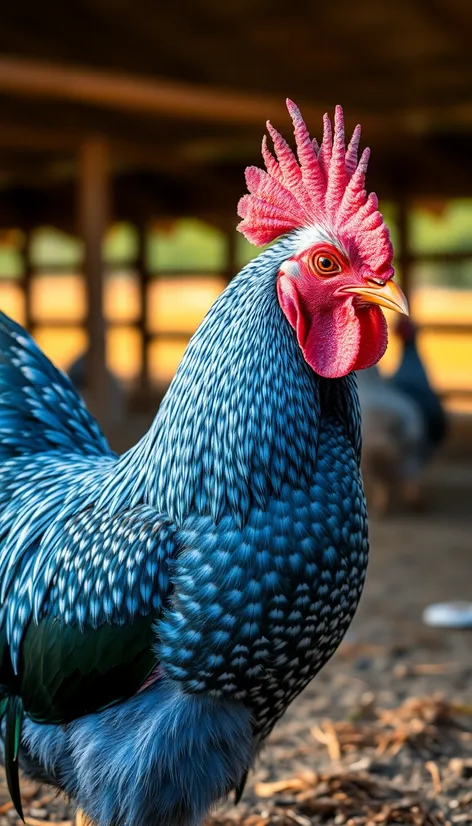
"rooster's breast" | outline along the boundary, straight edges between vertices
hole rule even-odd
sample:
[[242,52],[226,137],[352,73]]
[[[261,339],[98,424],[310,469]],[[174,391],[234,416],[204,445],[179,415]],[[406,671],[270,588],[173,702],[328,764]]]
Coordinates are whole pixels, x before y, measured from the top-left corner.
[[339,421],[328,421],[320,428],[316,462],[307,484],[283,484],[280,496],[269,498],[265,508],[253,507],[244,528],[238,529],[234,517],[227,515],[216,525],[209,516],[189,516],[182,532],[183,550],[176,561],[173,575],[175,590],[173,606],[160,630],[161,660],[170,677],[182,681],[189,692],[204,692],[249,704],[253,710],[255,729],[264,737],[289,704],[334,653],[354,616],[364,581],[368,551],[365,505],[357,456]]

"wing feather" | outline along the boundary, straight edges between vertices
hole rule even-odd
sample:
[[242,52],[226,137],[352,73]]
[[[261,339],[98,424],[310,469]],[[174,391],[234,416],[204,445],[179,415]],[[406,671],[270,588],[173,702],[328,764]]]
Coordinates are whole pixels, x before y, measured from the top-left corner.
[[66,520],[54,543],[46,548],[40,542],[15,580],[9,593],[2,618],[11,660],[16,671],[14,680],[9,662],[0,675],[0,683],[13,682],[11,689],[20,693],[26,713],[40,722],[65,722],[123,699],[136,691],[158,664],[155,652],[155,626],[172,592],[167,564],[176,552],[175,529],[168,519],[146,504],[112,513],[87,507]]

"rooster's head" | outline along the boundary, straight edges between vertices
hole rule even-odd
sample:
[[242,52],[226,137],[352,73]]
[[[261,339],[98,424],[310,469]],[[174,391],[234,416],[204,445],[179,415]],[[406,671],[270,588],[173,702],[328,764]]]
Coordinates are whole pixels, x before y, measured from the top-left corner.
[[407,314],[407,302],[401,290],[393,280],[393,251],[387,227],[378,209],[377,196],[365,192],[365,177],[370,152],[366,148],[358,162],[360,127],[356,126],[349,144],[345,149],[343,113],[341,107],[336,108],[333,136],[329,117],[325,115],[323,138],[320,146],[310,136],[299,110],[290,100],[286,103],[293,122],[298,159],[270,122],[266,125],[273,141],[276,158],[270,153],[264,136],[262,152],[267,171],[252,167],[247,168],[246,177],[249,193],[239,201],[238,212],[242,220],[238,228],[254,245],[264,245],[287,233],[294,233],[295,253],[280,265],[277,277],[278,300],[287,320],[294,329],[305,359],[315,372],[326,378],[338,378],[352,371],[371,366],[381,358],[387,346],[387,326],[381,306]]

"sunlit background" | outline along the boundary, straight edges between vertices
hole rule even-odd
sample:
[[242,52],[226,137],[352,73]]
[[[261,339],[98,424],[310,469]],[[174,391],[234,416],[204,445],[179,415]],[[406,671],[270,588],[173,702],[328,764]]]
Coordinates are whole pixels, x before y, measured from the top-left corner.
[[[362,145],[372,147],[367,186],[376,190],[394,242],[397,277],[407,294],[418,333],[418,350],[434,386],[452,418],[472,414],[472,109],[472,64],[467,36],[468,12],[463,0],[381,4],[368,0],[341,0],[323,5],[302,3],[295,17],[281,0],[230,0],[222,5],[209,0],[156,10],[149,2],[109,4],[108,0],[84,0],[75,11],[54,0],[47,20],[31,2],[7,7],[0,32],[0,308],[24,325],[57,366],[74,373],[105,430],[112,407],[104,381],[106,368],[122,396],[124,416],[143,409],[151,416],[174,373],[190,337],[217,296],[257,251],[237,233],[237,200],[245,191],[244,168],[260,161],[260,141],[267,117],[290,139],[291,129],[284,102],[288,94],[300,104],[312,135],[320,135],[323,112],[343,103],[348,135],[358,120],[363,125]],[[379,368],[387,376],[396,370],[402,349],[391,329],[390,346]]]
[[[208,826],[292,824],[458,824],[471,822],[472,778],[471,584],[472,466],[472,0],[262,0],[47,0],[17,0],[2,4],[0,23],[0,309],[22,324],[54,363],[67,372],[118,454],[136,444],[150,426],[189,339],[216,298],[257,251],[236,231],[238,200],[245,192],[244,169],[261,163],[261,139],[268,118],[293,147],[293,128],[284,102],[288,96],[299,105],[312,137],[321,138],[323,115],[342,103],[347,137],[358,122],[362,125],[361,146],[372,149],[366,187],[376,192],[394,241],[396,277],[410,300],[412,326],[403,318],[404,341],[395,334],[398,317],[388,317],[391,344],[380,365],[358,375],[363,441],[362,469],[368,503],[371,561],[359,610],[340,651],[293,705],[265,749],[236,812]],[[26,823],[73,826],[71,809],[40,787],[24,798]],[[135,453],[126,468],[135,501],[148,501],[155,458],[149,450]],[[0,766],[0,826],[22,826],[15,818]],[[320,509],[332,499],[331,480],[320,462]],[[444,628],[423,613],[432,604],[447,602]],[[337,400],[324,393],[322,415],[332,415]],[[413,367],[408,381],[400,375],[409,358]],[[34,451],[25,473],[36,473]],[[106,507],[113,476],[99,505]],[[457,631],[457,617],[470,631]]]
[[[103,250],[106,273],[104,288],[104,311],[107,323],[106,352],[108,367],[130,392],[138,385],[143,367],[143,352],[147,347],[147,366],[150,382],[159,387],[169,382],[178,364],[190,336],[227,282],[229,246],[227,235],[214,226],[190,217],[168,221],[156,221],[147,227],[145,239],[145,265],[147,273],[144,326],[140,324],[141,303],[140,280],[136,267],[139,250],[138,230],[129,223],[114,224],[108,231]],[[419,340],[420,351],[433,381],[451,409],[471,409],[472,375],[472,198],[413,203],[408,213],[410,254],[412,258],[412,283],[410,299],[412,314],[421,329]],[[35,338],[50,358],[65,371],[87,348],[87,297],[81,269],[83,256],[82,245],[78,239],[50,227],[39,227],[30,234],[30,310]],[[20,323],[25,324],[25,294],[22,287],[23,265],[22,252],[24,239],[21,230],[11,229],[0,234],[0,307]],[[397,256],[401,254],[395,202],[381,204],[390,228]],[[236,265],[239,269],[257,252],[235,231]],[[399,350],[395,337],[391,336],[390,347],[380,366],[390,373],[398,362]],[[397,278],[402,281],[401,265],[397,264]]]

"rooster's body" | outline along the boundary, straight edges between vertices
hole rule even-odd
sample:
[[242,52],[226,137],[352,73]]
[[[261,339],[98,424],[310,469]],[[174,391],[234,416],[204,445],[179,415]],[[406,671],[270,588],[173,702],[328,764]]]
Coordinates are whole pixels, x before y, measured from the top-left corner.
[[377,367],[373,366],[367,370],[361,371],[358,375],[358,389],[362,418],[363,446],[362,463],[364,482],[370,508],[379,514],[383,514],[395,505],[412,503],[408,498],[409,490],[415,490],[423,466],[427,442],[427,433],[421,411],[414,400],[397,387],[388,379],[381,375]]
[[437,392],[433,388],[418,350],[416,330],[415,325],[408,319],[402,319],[401,323],[397,324],[396,331],[401,341],[402,352],[399,366],[391,378],[392,385],[412,400],[419,410],[423,420],[426,433],[426,446],[424,460],[428,459],[436,448],[444,442],[447,434],[447,421],[445,411]]
[[[193,338],[149,433],[123,457],[114,456],[66,377],[56,371],[21,328],[3,316],[0,323],[0,579],[2,603],[0,661],[5,762],[10,789],[19,807],[17,759],[28,774],[66,791],[98,826],[196,826],[219,798],[241,788],[259,746],[290,703],[335,651],[354,614],[364,581],[368,547],[365,507],[360,472],[360,421],[354,379],[345,365],[367,359],[356,339],[325,362],[310,332],[302,344],[294,318],[300,306],[290,293],[290,278],[305,266],[299,234],[293,232],[247,266],[218,299]],[[383,304],[397,298],[387,269],[381,279],[348,289]],[[345,322],[380,335],[379,351],[385,345],[378,308],[362,309]],[[321,268],[332,253],[322,252]]]

